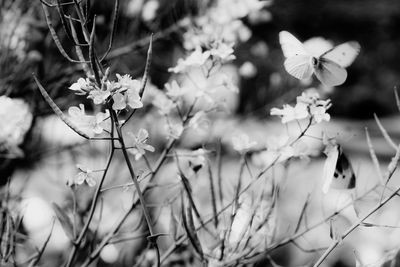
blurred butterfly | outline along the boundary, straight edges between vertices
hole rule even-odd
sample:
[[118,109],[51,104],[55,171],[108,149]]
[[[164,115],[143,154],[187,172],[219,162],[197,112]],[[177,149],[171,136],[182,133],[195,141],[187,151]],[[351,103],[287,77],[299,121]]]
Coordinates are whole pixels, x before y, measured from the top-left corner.
[[310,39],[308,45],[302,43],[290,33],[286,31],[281,31],[279,34],[279,39],[285,59],[284,66],[287,72],[298,79],[308,79],[314,73],[319,80],[324,84],[328,86],[336,86],[344,83],[347,77],[346,67],[350,66],[360,52],[360,46],[358,42],[354,41],[347,42],[334,47],[329,42],[322,38],[316,38]]
[[324,165],[323,174],[324,183],[322,188],[324,193],[326,194],[330,188],[339,189],[351,189],[355,188],[356,178],[351,164],[348,158],[343,152],[341,146],[336,144],[337,145],[329,145],[326,150],[327,158]]

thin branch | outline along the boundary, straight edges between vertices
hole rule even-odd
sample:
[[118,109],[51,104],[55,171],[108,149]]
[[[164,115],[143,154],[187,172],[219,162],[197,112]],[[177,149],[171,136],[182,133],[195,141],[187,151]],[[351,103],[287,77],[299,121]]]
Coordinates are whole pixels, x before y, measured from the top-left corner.
[[387,178],[385,182],[383,190],[382,189],[381,200],[382,200],[389,181],[397,167],[397,165],[400,159],[400,144],[399,147],[397,149],[395,156],[393,157],[388,165],[387,170],[385,176]]
[[383,178],[383,176],[380,168],[379,161],[377,157],[371,141],[369,133],[367,128],[365,128],[366,136],[366,138],[370,154],[372,160],[376,170],[378,174],[379,179],[382,184],[384,183]]
[[95,28],[96,22],[95,24],[96,17],[94,17],[94,20],[92,30],[90,35],[89,48],[89,54],[90,64],[93,71],[94,75],[97,85],[100,88],[102,86],[101,79],[100,79],[98,66],[96,61],[94,45],[95,33]]
[[175,157],[176,163],[179,173],[180,179],[182,183],[184,189],[186,193],[188,200],[189,198],[189,203],[199,221],[202,226],[205,226],[202,218],[199,211],[198,210],[197,206],[194,201],[193,196],[192,189],[190,183],[188,179],[184,174],[181,168],[180,169],[179,159],[175,152]]
[[147,52],[147,56],[145,68],[142,80],[142,85],[139,91],[139,96],[142,97],[146,86],[149,74],[152,59],[152,55],[153,45],[152,47],[153,41],[153,34],[151,34],[150,38],[150,42],[149,47]]
[[387,142],[395,151],[397,150],[397,146],[393,140],[391,138],[385,128],[384,128],[376,114],[374,112],[374,117],[377,124],[383,136]]
[[[75,45],[75,47],[76,53],[79,59],[82,63],[81,64],[84,71],[87,77],[90,77],[91,70],[89,68],[87,64],[88,61],[85,60],[81,47],[79,45]],[[77,34],[74,26],[71,17],[67,17],[69,18],[71,30],[72,36],[76,44],[79,42]]]
[[142,191],[135,175],[134,170],[127,151],[119,122],[117,116],[115,112],[112,108],[109,108],[111,114],[114,118],[114,122],[119,141],[123,154],[126,163],[132,180],[135,186],[141,205],[143,213],[145,217],[150,235],[148,238],[148,240],[156,251],[158,255],[157,260],[157,266],[160,266],[159,250],[157,242],[158,236],[154,231],[153,226],[149,212],[146,206],[146,202]]
[[[96,189],[94,196],[92,200],[90,209],[88,217],[85,224],[82,229],[77,239],[74,243],[73,249],[72,250],[69,256],[66,266],[68,267],[72,266],[75,256],[85,236],[93,217],[96,207],[97,201],[101,192],[101,188],[105,179],[111,164],[111,162],[113,158],[115,149],[114,148],[114,142],[110,142],[111,146],[110,151],[106,165],[105,170],[97,188]],[[112,126],[110,135],[113,139],[114,135],[114,131]]]
[[108,47],[106,51],[100,60],[100,63],[106,58],[110,51],[111,51],[114,39],[115,38],[116,28],[118,17],[119,4],[119,0],[115,0],[115,4],[113,16],[112,25],[112,29],[111,33]]
[[152,39],[153,38],[153,41],[155,41],[163,38],[180,29],[180,28],[188,26],[191,22],[186,18],[185,18],[181,20],[162,31],[154,34],[154,37],[147,37],[141,39],[131,43],[122,47],[117,48],[110,52],[106,59],[110,60],[120,56],[122,56],[129,53],[133,51],[139,47],[142,47],[150,43]]
[[397,91],[397,87],[395,85],[394,89],[394,93],[397,107],[400,112],[400,101],[399,96]]
[[[145,88],[147,84],[150,69],[152,57],[152,36],[154,35],[151,35],[150,40],[150,44],[148,49],[146,63],[144,72],[143,77],[141,83],[141,87],[139,90],[139,95],[141,99],[143,95]],[[122,128],[132,117],[135,114],[136,110],[137,109],[134,109],[124,122],[121,125]]]
[[[48,7],[57,7],[57,4],[51,4],[48,2],[44,0],[40,0],[42,4],[46,5]],[[63,3],[59,4],[62,6],[71,5],[75,3],[73,2],[65,2],[67,3]],[[81,1],[82,0],[78,1],[81,2]]]
[[44,4],[42,4],[42,7],[45,15],[46,21],[47,24],[51,35],[57,47],[60,52],[65,58],[71,62],[76,63],[82,63],[81,61],[75,60],[70,57],[66,52],[63,47],[59,39],[58,38],[57,34],[51,21],[50,15],[47,6]]
[[[87,43],[90,43],[90,34],[86,26],[87,24],[87,18],[85,18],[81,9],[80,2],[76,1],[78,0],[73,0],[76,12],[77,12],[81,26],[83,34],[84,37]],[[94,22],[93,22],[94,24],[96,23]]]
[[55,219],[53,219],[52,224],[49,235],[47,237],[40,250],[37,255],[32,261],[29,265],[29,267],[31,267],[36,266],[39,262],[45,250],[53,232],[54,227],[55,223]]
[[341,235],[341,237],[333,241],[329,247],[313,266],[316,267],[320,266],[322,263],[337,246],[343,240],[359,226],[369,217],[373,214],[393,198],[400,191],[400,187],[397,189],[383,201],[379,203],[373,208],[364,216],[361,218],[356,222]]
[[130,208],[124,215],[116,225],[113,230],[108,233],[102,240],[100,243],[88,257],[82,265],[82,267],[86,267],[90,265],[93,261],[93,260],[97,258],[101,252],[101,251],[106,245],[110,243],[111,239],[115,236],[126,220],[131,212],[136,208],[136,203],[133,203]]
[[297,224],[295,228],[295,233],[300,229],[301,223],[302,222],[304,217],[306,213],[307,208],[310,200],[311,195],[310,192],[307,196],[306,200],[302,208]]
[[57,4],[56,8],[58,13],[61,20],[61,22],[65,32],[66,32],[68,39],[72,41],[74,44],[75,45],[74,39],[72,38],[72,34],[70,28],[68,28],[68,24],[67,23],[65,14],[63,9],[61,5],[61,1],[59,0],[57,0]]
[[219,223],[219,222],[217,214],[217,203],[214,185],[213,172],[212,174],[211,164],[209,160],[207,161],[208,173],[210,187],[210,191],[212,207],[213,214],[215,219],[214,224],[215,228],[217,228]]

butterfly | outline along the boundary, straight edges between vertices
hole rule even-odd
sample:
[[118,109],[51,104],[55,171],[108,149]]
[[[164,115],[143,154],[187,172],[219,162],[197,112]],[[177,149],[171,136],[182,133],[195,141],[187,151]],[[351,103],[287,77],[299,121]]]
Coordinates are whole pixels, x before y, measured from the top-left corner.
[[337,144],[333,145],[329,145],[326,150],[327,158],[325,162],[323,172],[323,176],[324,182],[322,190],[326,194],[330,188],[339,189],[351,189],[355,188],[356,182],[356,178],[351,164],[347,156],[344,154],[341,146]]
[[[334,47],[328,42],[322,38],[314,38],[309,41],[313,40],[313,51],[309,51],[306,46],[290,33],[286,31],[281,31],[279,34],[279,41],[281,45],[283,53],[286,59],[284,63],[284,66],[287,72],[298,79],[308,79],[314,73],[319,80],[324,84],[328,86],[335,86],[343,84],[347,77],[347,72],[345,68],[351,65],[359,53],[360,51],[360,45],[358,42],[354,41],[347,42]],[[321,52],[321,49],[326,50]]]

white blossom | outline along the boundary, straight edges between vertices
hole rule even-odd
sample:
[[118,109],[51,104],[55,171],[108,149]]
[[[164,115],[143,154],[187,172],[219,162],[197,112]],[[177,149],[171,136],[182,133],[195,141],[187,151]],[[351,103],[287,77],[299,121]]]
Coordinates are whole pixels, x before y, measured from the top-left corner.
[[282,109],[274,108],[272,108],[270,114],[273,115],[281,116],[282,123],[287,123],[294,120],[301,120],[307,118],[309,115],[307,108],[308,107],[306,104],[299,102],[301,103],[297,103],[295,107],[289,106],[291,105],[285,104]]
[[86,134],[91,138],[97,135],[102,133],[105,129],[107,130],[110,128],[109,113],[107,109],[106,112],[99,112],[95,115],[86,115],[84,105],[80,103],[78,108],[74,106],[69,108],[68,111],[70,118],[72,122],[78,129],[82,131]]
[[146,129],[141,128],[138,133],[137,135],[136,135],[131,132],[127,133],[130,138],[130,139],[132,146],[128,151],[134,155],[136,160],[140,159],[145,153],[146,150],[151,152],[155,152],[155,148],[147,143],[149,135]]
[[6,96],[0,96],[0,150],[7,149],[15,148],[23,142],[25,135],[31,126],[33,116],[27,103],[20,99],[16,99],[10,98]]
[[253,141],[250,141],[249,135],[242,133],[232,137],[232,140],[233,148],[240,153],[245,153],[256,145],[257,145],[257,142]]

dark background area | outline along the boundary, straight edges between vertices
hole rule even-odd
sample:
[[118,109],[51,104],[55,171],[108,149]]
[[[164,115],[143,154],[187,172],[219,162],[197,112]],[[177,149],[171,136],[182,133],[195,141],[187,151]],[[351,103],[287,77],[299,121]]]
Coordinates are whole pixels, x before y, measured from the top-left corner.
[[[362,119],[370,119],[373,113],[381,115],[387,115],[397,112],[397,110],[393,96],[393,90],[399,81],[400,67],[399,63],[400,57],[399,51],[400,45],[400,2],[395,0],[372,1],[368,0],[364,1],[356,0],[349,1],[345,0],[307,0],[303,1],[295,0],[275,1],[268,10],[272,13],[273,18],[271,22],[253,27],[253,39],[265,40],[270,47],[270,56],[265,62],[255,61],[266,72],[279,70],[282,74],[286,81],[282,86],[282,91],[290,90],[294,80],[282,69],[283,58],[278,41],[278,33],[282,30],[287,30],[303,41],[316,36],[321,36],[332,41],[336,44],[352,40],[358,41],[361,45],[360,55],[348,69],[349,74],[346,82],[335,90],[331,98],[334,104],[330,112],[334,116]],[[244,96],[252,104],[242,102],[242,111],[262,107],[268,99],[278,97],[279,93],[275,94],[267,90],[262,100],[258,97],[248,95]],[[252,91],[257,84],[268,84],[268,77],[262,70],[252,83],[246,83],[246,91]]]
[[[270,107],[282,104],[293,99],[306,87],[301,85],[283,69],[283,57],[278,40],[278,31],[287,30],[303,41],[312,37],[321,36],[338,44],[351,40],[357,40],[361,45],[361,53],[348,69],[349,74],[346,82],[334,90],[333,94],[329,96],[334,104],[330,112],[334,116],[358,119],[370,119],[373,113],[384,116],[394,114],[397,110],[393,96],[393,88],[398,85],[400,70],[400,55],[398,51],[400,47],[400,2],[396,0],[373,1],[369,0],[304,0],[277,0],[265,9],[272,13],[272,20],[263,24],[252,25],[249,21],[243,20],[253,33],[251,40],[236,47],[237,60],[233,63],[238,66],[247,61],[252,62],[258,69],[257,75],[250,79],[241,79],[241,88],[240,103],[237,112],[244,115],[268,116]],[[122,1],[115,40],[113,48],[117,48],[166,29],[184,17],[197,15],[206,5],[212,5],[212,1],[196,1],[174,0],[161,3],[154,20],[150,22],[143,22],[140,17],[128,17],[124,9],[129,1]],[[31,14],[36,20],[29,47],[42,53],[42,61],[27,65],[49,84],[53,84],[53,91],[55,98],[59,93],[65,99],[65,90],[57,91],[59,87],[65,88],[71,79],[81,75],[79,69],[72,69],[73,65],[66,62],[55,48],[46,27],[41,9],[38,5]],[[151,71],[152,82],[161,89],[170,76],[167,71],[183,53],[181,35],[183,30],[178,30],[154,42],[153,67]],[[147,45],[138,44],[134,51],[109,61],[113,72],[130,72],[134,77],[142,74]],[[97,39],[102,42],[100,51],[104,51],[108,45],[114,1],[92,1],[92,13],[97,15]],[[21,78],[13,81],[18,88],[25,87],[30,93],[34,88],[26,75],[31,73],[25,67],[20,70],[10,70]],[[262,40],[267,44],[269,53],[265,58],[255,56],[250,53],[251,47]],[[61,23],[57,22],[57,14],[53,11],[54,25],[67,50],[71,44],[63,32]],[[269,76],[277,71],[282,77],[280,84],[271,86]],[[12,93],[18,96],[24,89]],[[4,77],[10,73],[3,70]],[[40,2],[34,1],[34,6]],[[320,84],[315,81],[314,86]],[[21,82],[29,84],[24,86]],[[39,107],[42,112],[44,107]]]

